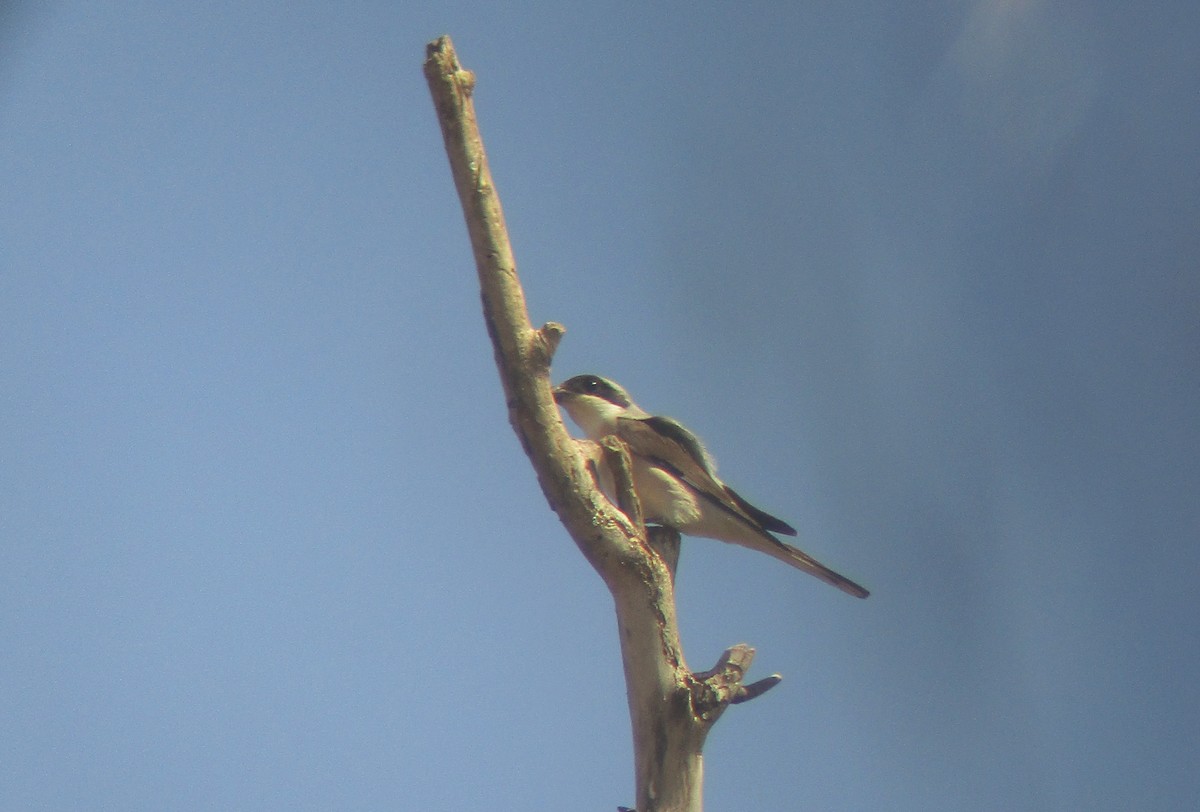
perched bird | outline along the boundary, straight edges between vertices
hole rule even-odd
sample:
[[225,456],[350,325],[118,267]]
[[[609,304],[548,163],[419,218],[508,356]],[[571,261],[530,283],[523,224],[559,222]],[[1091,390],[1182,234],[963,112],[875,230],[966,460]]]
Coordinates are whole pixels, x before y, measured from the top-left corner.
[[771,532],[795,536],[796,529],[748,503],[717,477],[715,462],[697,437],[677,421],[666,417],[651,415],[636,405],[622,387],[610,380],[594,375],[578,375],[553,388],[554,399],[591,440],[598,441],[611,434],[621,438],[629,448],[634,489],[647,522],[671,527],[685,534],[716,539],[763,552],[823,580],[856,597],[866,598],[868,590],[819,563],[806,553],[777,539]]

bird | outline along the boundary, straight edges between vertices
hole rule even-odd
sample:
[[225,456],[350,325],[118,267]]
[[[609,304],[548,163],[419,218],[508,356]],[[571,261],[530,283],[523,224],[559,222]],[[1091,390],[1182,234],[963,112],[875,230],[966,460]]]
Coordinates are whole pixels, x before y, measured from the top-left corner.
[[868,597],[868,590],[817,561],[805,552],[776,538],[773,533],[795,536],[798,532],[789,524],[752,505],[717,477],[715,461],[695,434],[673,418],[653,415],[640,408],[619,384],[596,374],[577,375],[552,388],[555,402],[562,407],[590,440],[599,441],[610,434],[624,441],[629,450],[633,483],[647,523],[665,525],[687,535],[716,539],[763,552],[861,599]]

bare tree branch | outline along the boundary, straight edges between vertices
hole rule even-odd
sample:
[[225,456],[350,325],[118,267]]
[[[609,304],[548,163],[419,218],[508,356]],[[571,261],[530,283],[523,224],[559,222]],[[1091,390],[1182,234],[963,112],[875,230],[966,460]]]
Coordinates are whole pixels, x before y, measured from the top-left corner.
[[[553,322],[535,330],[530,324],[500,206],[479,134],[472,99],[476,77],[461,67],[449,38],[444,36],[428,45],[425,69],[475,257],[485,317],[506,398],[511,423],[533,465],[543,492],[581,551],[603,579],[614,597],[634,739],[637,809],[641,812],[694,812],[702,808],[702,746],[712,725],[730,703],[752,699],[779,681],[777,676],[744,687],[741,681],[753,657],[753,649],[742,644],[729,649],[712,670],[694,675],[684,661],[675,615],[674,572],[679,550],[678,532],[656,527],[648,536],[630,474],[627,448],[614,437],[601,444],[573,440],[565,429],[551,393],[548,367],[565,329]],[[611,474],[620,511],[596,487],[601,469]]]

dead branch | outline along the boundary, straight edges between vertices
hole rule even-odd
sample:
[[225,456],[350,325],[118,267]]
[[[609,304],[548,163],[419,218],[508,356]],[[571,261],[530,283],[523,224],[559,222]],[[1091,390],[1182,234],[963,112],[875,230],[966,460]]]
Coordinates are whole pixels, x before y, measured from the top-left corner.
[[[675,614],[673,574],[679,548],[678,533],[656,527],[648,539],[629,472],[627,450],[614,438],[601,446],[569,437],[553,400],[549,376],[550,361],[565,329],[553,322],[535,330],[530,324],[500,204],[488,166],[473,107],[474,75],[460,66],[448,36],[428,44],[425,69],[476,262],[486,324],[491,337],[511,423],[531,461],[545,496],[582,552],[608,586],[614,598],[634,739],[637,809],[641,812],[695,812],[702,808],[702,748],[709,729],[729,704],[755,697],[779,681],[777,675],[744,687],[741,681],[753,657],[753,649],[742,644],[728,649],[713,670],[692,674],[684,661]],[[620,511],[598,490],[596,473],[600,465],[612,472]]]

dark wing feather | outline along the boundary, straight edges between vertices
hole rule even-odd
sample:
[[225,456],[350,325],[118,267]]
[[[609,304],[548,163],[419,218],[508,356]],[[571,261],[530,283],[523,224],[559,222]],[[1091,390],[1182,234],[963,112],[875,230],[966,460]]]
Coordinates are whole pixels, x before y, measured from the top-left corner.
[[680,424],[667,418],[651,417],[647,418],[619,418],[617,435],[629,445],[631,453],[652,461],[677,475],[700,493],[708,498],[719,502],[728,501],[723,485],[713,475],[708,465],[698,440]]
[[699,439],[680,423],[671,418],[659,416],[651,416],[635,421],[652,428],[658,434],[665,438],[672,440],[682,448],[696,465],[703,469],[710,479],[717,481],[711,460]]
[[619,418],[618,423],[618,435],[629,445],[631,452],[651,460],[680,478],[704,498],[757,530],[772,530],[790,535],[796,535],[796,531],[784,522],[752,506],[715,476],[710,460],[701,443],[690,431],[673,419],[659,416],[653,416],[646,418]]
[[726,484],[725,490],[731,499],[746,513],[755,520],[764,528],[770,531],[796,537],[797,531],[787,523],[757,508],[749,503]]

